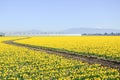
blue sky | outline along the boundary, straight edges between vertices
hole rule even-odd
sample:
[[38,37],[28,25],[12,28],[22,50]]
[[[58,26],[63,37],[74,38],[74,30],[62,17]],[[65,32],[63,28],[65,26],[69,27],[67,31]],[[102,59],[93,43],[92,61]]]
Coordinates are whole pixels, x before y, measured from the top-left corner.
[[0,31],[4,32],[5,31],[23,31],[28,30],[35,29],[43,31],[57,31],[66,29],[71,28],[77,28],[81,27],[99,28],[107,28],[120,29],[120,0],[0,0]]

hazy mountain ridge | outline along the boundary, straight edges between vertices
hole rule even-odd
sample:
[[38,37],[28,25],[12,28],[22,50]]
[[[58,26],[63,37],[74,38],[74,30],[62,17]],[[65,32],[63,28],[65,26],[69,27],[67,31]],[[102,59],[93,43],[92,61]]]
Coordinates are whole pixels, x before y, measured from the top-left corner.
[[116,33],[120,33],[120,29],[107,29],[93,28],[72,28],[70,29],[64,30],[63,33],[68,34],[82,34],[87,33],[88,34],[101,33],[101,34],[105,33],[109,33],[113,32]]
[[85,34],[83,33],[90,34],[94,34],[98,33],[99,34],[110,33],[114,32],[112,33],[120,33],[120,29],[107,29],[93,28],[69,28],[71,29],[62,30],[64,31],[54,32],[55,31],[51,32],[53,31],[49,32],[51,31],[47,32],[48,31],[44,32],[41,30],[36,30],[34,29],[25,31],[13,32],[8,32],[4,34],[9,36],[10,35],[17,35],[15,36],[24,35],[47,35],[58,34],[63,35],[61,34],[65,35],[63,34],[71,34],[72,35],[77,34],[75,35],[80,34]]

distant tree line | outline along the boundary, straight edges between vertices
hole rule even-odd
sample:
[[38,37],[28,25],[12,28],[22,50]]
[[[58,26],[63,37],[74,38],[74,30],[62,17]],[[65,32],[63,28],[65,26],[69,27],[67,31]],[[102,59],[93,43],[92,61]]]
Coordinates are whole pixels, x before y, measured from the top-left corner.
[[110,33],[104,32],[106,33],[101,34],[103,33],[99,33],[89,34],[86,33],[82,34],[83,36],[86,35],[92,35],[90,36],[94,35],[103,36],[101,35],[110,36],[120,36],[120,33],[116,33],[112,32]]
[[6,36],[25,36],[23,35],[27,36],[31,36],[32,34],[32,36],[37,35],[43,35],[41,36],[48,35],[60,35],[64,33],[62,32],[8,32],[10,33],[5,33]]

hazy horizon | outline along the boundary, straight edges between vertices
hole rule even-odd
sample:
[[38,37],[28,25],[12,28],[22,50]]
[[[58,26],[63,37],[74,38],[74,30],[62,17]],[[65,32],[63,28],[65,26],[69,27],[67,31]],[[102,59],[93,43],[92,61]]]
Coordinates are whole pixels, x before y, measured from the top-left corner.
[[9,32],[33,30],[50,31],[59,31],[68,29],[73,28],[91,28],[116,29],[120,29],[120,0],[43,0],[45,1],[39,0],[1,0],[0,3],[0,32]]
[[[120,29],[110,28],[95,28],[91,27],[93,28],[88,27],[82,28],[84,27],[76,27],[74,28],[69,28],[58,30],[49,30],[35,29],[30,29],[22,30],[8,31],[0,31],[1,32],[5,33],[14,32],[36,32],[34,31],[39,32],[37,31],[42,32],[63,32],[69,30],[67,31],[74,29],[72,30],[76,29],[80,30],[81,29],[86,29],[87,30],[91,29],[95,30],[93,29],[99,30],[111,30],[112,33],[112,30],[116,30],[118,31],[118,29],[120,33]],[[106,31],[106,32],[107,32],[108,31]],[[113,32],[114,32],[115,31],[113,31]]]

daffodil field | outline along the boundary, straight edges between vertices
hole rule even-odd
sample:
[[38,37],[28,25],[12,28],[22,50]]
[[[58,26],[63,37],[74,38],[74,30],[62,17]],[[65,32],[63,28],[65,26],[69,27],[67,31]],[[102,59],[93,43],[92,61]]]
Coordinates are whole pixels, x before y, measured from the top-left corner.
[[103,58],[112,60],[116,60],[120,61],[120,36],[76,36],[78,37],[74,36],[55,36],[49,37],[51,36],[44,37],[44,36],[42,37],[33,37],[31,38],[18,41],[16,41],[16,42],[32,45],[49,47],[58,49],[71,51],[76,53],[79,54],[94,56]]
[[[0,80],[120,80],[120,75],[117,69],[107,68],[109,67],[104,67],[99,64],[92,64],[84,63],[80,61],[71,59],[68,59],[64,57],[53,54],[49,54],[42,51],[37,51],[29,49],[28,48],[15,46],[3,43],[2,41],[11,40],[20,38],[22,37],[0,37]],[[59,48],[66,48],[64,49],[80,52],[87,52],[84,54],[94,53],[98,55],[107,56],[112,58],[118,60],[120,59],[120,53],[119,55],[120,49],[119,50],[120,45],[120,41],[119,43],[120,38],[118,37],[107,37],[109,38],[103,37],[94,37],[96,38],[90,37],[35,37],[31,38],[22,40],[15,41],[18,42],[28,44],[45,46]]]

